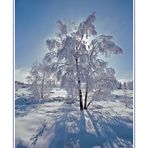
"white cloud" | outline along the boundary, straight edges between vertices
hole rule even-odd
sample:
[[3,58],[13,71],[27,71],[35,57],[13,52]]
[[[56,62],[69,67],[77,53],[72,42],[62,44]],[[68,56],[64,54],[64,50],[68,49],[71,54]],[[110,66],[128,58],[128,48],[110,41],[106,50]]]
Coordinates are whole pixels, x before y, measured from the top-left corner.
[[28,68],[23,68],[19,69],[16,69],[15,72],[15,81],[26,82],[27,82],[26,78],[29,74],[30,69]]

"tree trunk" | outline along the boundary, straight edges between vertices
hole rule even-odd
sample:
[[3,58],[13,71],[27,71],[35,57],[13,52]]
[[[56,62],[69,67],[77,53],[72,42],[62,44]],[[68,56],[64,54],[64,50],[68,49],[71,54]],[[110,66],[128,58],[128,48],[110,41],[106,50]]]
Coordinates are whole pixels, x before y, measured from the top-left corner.
[[[80,110],[83,110],[83,103],[82,96],[82,92],[80,88],[79,91],[79,98],[80,106]],[[79,80],[78,83],[80,83],[81,84]]]
[[86,111],[91,102],[88,103],[88,106],[87,104],[88,92],[88,77],[90,69],[90,64],[92,56],[94,52],[94,47],[93,49],[90,56],[89,61],[89,65],[87,71],[87,77],[86,86],[85,99],[84,109],[86,109]]
[[87,109],[87,103],[88,91],[88,84],[87,82],[86,87],[85,98],[84,109]]
[[77,75],[78,87],[79,95],[80,109],[81,110],[83,110],[83,105],[82,94],[81,87],[81,83],[79,75],[78,61],[78,58],[75,59],[76,63]]
[[41,88],[41,99],[45,98],[44,97],[44,83],[45,75],[45,71],[43,74],[42,84],[40,85],[42,85]]
[[41,92],[41,99],[45,98],[44,97],[43,92]]
[[[82,94],[81,85],[80,74],[78,60],[78,56],[76,53],[75,58],[76,66],[77,76],[78,90],[79,96],[80,110],[83,110],[83,98]],[[83,39],[84,34],[83,36],[82,34],[81,39],[77,47],[76,48],[77,53],[79,48],[79,47]]]

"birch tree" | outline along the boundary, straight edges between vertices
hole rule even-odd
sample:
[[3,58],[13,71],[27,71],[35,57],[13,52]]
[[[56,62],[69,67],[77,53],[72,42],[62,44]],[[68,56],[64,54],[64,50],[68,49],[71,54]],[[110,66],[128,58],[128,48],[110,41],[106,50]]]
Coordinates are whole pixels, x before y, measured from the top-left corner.
[[[98,35],[94,24],[96,19],[95,12],[90,15],[85,20],[81,22],[77,25],[69,26],[60,21],[57,22],[59,30],[55,37],[56,38],[51,38],[46,40],[46,44],[48,49],[48,53],[44,56],[46,60],[53,65],[53,71],[56,75],[57,80],[61,85],[61,87],[66,89],[70,94],[72,89],[75,96],[79,98],[80,110],[87,109],[90,104],[95,96],[100,96],[104,94],[108,94],[114,89],[116,84],[115,71],[114,69],[107,66],[107,62],[100,58],[103,56],[109,57],[112,54],[117,54],[117,55],[122,53],[122,49],[116,45],[114,41],[112,36],[103,34],[104,35]],[[88,103],[88,96],[92,96],[90,99]]]
[[49,76],[50,66],[49,67],[43,59],[42,63],[35,62],[32,66],[32,67],[30,71],[30,75],[27,77],[28,81],[30,84],[29,90],[30,90],[35,98],[43,99],[48,96],[49,91],[52,84],[52,81],[51,81]]

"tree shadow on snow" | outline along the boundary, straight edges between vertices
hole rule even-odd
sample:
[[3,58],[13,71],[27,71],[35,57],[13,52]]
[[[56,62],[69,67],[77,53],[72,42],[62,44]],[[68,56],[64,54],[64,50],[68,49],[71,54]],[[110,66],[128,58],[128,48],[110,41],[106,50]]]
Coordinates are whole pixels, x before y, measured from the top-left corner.
[[87,133],[86,127],[86,123],[85,118],[84,111],[81,111],[79,116],[76,114],[72,113],[69,111],[68,111],[61,120],[57,123],[56,122],[55,128],[55,132],[54,130],[55,137],[51,140],[49,145],[48,148],[57,148],[55,147],[62,148],[91,148],[96,145],[95,144],[97,141],[97,144],[101,144],[104,140],[103,138],[98,139],[97,136],[88,132]]
[[121,147],[132,148],[133,140],[133,132],[132,121],[127,120],[120,117],[113,117],[106,115],[100,114],[102,113],[97,113],[97,114],[93,112],[87,111],[88,116],[90,119],[97,134],[97,138],[102,137],[105,139],[104,143],[101,144],[103,145],[97,145],[100,146],[102,148],[108,148]]
[[[108,114],[102,114],[101,112],[93,111],[80,111],[75,108],[71,105],[67,105],[67,107],[60,108],[58,111],[59,113],[63,112],[63,116],[61,116],[55,122],[50,128],[46,129],[46,132],[45,137],[50,137],[46,146],[44,147],[53,148],[91,148],[95,147],[100,148],[114,148],[119,147],[128,148],[132,148],[133,138],[133,132],[132,121],[115,116],[113,117]],[[51,132],[52,134],[52,139],[51,136]]]

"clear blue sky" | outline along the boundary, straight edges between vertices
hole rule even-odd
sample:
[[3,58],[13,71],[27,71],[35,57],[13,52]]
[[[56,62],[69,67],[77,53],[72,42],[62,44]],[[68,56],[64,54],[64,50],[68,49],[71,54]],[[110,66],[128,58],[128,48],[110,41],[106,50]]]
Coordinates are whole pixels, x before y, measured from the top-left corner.
[[117,56],[113,56],[109,58],[110,63],[109,65],[114,67],[116,71],[117,78],[122,79],[132,79],[133,71],[133,18],[133,0],[15,0],[15,60],[16,64],[15,65],[16,69],[23,68],[29,68],[36,59],[40,60],[45,52],[45,40],[51,35],[55,34],[56,24],[57,20],[63,20],[65,21],[72,20],[76,22],[82,19],[84,19],[90,14],[96,10],[96,29],[99,35],[105,33],[113,36],[116,42],[123,50],[123,55]]

